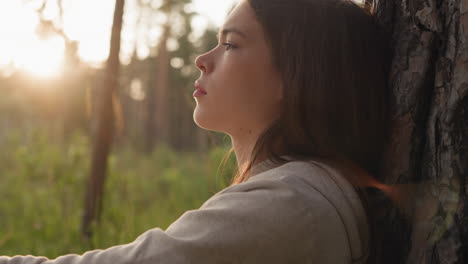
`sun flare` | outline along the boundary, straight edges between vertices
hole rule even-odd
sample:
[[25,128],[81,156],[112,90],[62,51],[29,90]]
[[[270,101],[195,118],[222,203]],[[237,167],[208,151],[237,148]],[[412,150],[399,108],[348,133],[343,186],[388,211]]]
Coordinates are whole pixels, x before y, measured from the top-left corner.
[[36,77],[49,78],[59,76],[62,72],[64,49],[65,49],[63,40],[57,37],[43,40],[37,38],[29,43],[25,43],[22,47],[18,47],[18,51],[14,60],[16,63],[17,67]]
[[43,78],[49,78],[58,76],[61,72],[62,63],[65,49],[63,39],[58,37],[51,37],[44,39],[39,38],[36,33],[36,28],[38,24],[38,17],[32,9],[26,8],[18,1],[3,1],[0,5],[0,35],[1,39],[0,44],[0,67],[15,68],[13,69],[24,71],[36,77]]
[[[39,39],[37,32],[37,28],[40,22],[37,11],[38,1],[0,0],[0,76],[6,72],[24,71],[37,78],[52,78],[60,76],[63,72],[63,65],[65,49],[65,43],[62,36],[50,36],[46,39]],[[71,0],[64,2],[64,10],[63,31],[67,36],[67,38],[78,42],[78,55],[82,62],[99,67],[104,63],[108,56],[114,4],[115,0],[96,1],[92,0]],[[137,0],[129,0],[126,10],[125,24],[122,33],[121,58],[129,59],[133,55],[135,47],[139,54],[148,54],[149,47],[145,46],[147,42],[148,34],[138,33],[136,28],[138,9]],[[193,0],[192,9],[201,14],[197,20],[207,20],[202,23],[194,23],[195,30],[200,36],[208,24],[220,25],[228,8],[238,0]],[[55,4],[49,4],[46,14],[48,19],[57,14],[57,8]],[[158,36],[151,35],[154,39],[150,42],[156,42]]]

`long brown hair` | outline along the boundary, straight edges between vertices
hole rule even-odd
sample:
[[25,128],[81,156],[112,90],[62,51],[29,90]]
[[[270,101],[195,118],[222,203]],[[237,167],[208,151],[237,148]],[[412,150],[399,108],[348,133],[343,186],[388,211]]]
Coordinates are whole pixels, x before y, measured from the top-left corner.
[[[389,35],[379,24],[371,6],[358,4],[350,0],[247,0],[252,7],[270,45],[275,65],[283,77],[284,101],[280,116],[257,140],[246,168],[238,168],[232,180],[233,185],[249,180],[251,168],[259,162],[261,157],[277,163],[288,162],[280,156],[286,155],[297,160],[307,160],[314,159],[329,163],[343,171],[343,175],[355,186],[365,205],[365,193],[360,190],[369,180],[368,176],[379,179],[382,154],[389,135],[389,95],[388,78],[392,55]],[[353,166],[366,173],[355,173]],[[371,250],[368,263],[373,259]],[[371,227],[371,237],[376,230]]]

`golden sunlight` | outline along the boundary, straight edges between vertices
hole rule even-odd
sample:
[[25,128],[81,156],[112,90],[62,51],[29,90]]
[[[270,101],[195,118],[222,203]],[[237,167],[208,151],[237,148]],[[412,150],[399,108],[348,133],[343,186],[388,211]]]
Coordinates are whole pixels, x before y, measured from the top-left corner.
[[13,67],[16,69],[24,71],[36,77],[47,78],[57,76],[60,74],[64,52],[65,49],[63,39],[56,37],[51,37],[47,39],[40,39],[36,33],[36,28],[38,24],[38,17],[34,11],[23,6],[17,1],[6,1],[1,3],[0,14],[0,35],[2,40],[0,43],[0,68]]
[[[65,42],[62,36],[53,34],[46,36],[44,40],[38,36],[37,31],[39,20],[37,9],[37,2],[32,1],[0,0],[0,74],[13,70],[23,71],[40,78],[50,78],[58,76],[62,73],[65,48]],[[78,55],[83,62],[96,67],[102,66],[108,55],[114,0],[70,0],[64,2],[64,18],[62,26],[67,38],[78,42]],[[137,19],[133,17],[137,14],[137,0],[128,0],[126,7],[126,16],[123,32],[121,58],[129,58],[136,48],[139,54],[148,47],[147,35],[138,34],[135,28]],[[219,27],[228,9],[236,0],[194,0],[192,8],[200,14],[198,18],[205,21],[205,23],[194,23],[195,31],[202,32],[210,24]],[[57,7],[52,4],[47,7],[46,14],[47,19],[53,19],[57,12]]]
[[18,46],[17,56],[14,59],[17,67],[37,77],[49,78],[59,76],[62,72],[64,49],[65,49],[63,39],[56,37],[43,40],[36,38],[31,42]]

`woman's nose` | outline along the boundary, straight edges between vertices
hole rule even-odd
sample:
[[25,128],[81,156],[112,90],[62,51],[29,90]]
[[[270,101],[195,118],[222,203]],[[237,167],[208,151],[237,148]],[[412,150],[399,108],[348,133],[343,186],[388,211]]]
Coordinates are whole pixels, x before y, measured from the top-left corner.
[[209,62],[208,58],[207,53],[206,53],[197,57],[195,61],[196,66],[200,69],[201,72],[206,74],[207,73],[211,72],[213,67],[211,62]]

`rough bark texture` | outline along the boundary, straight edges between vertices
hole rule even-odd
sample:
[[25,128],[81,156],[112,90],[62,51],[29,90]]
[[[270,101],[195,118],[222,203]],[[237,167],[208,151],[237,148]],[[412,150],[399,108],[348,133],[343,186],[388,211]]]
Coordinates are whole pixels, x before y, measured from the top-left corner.
[[392,104],[393,128],[384,168],[386,184],[403,184],[416,183],[406,204],[406,210],[399,210],[403,215],[391,210],[386,216],[388,220],[388,232],[404,232],[406,226],[412,231],[401,235],[399,239],[391,242],[403,242],[402,256],[395,263],[468,263],[468,43],[468,0],[396,0],[390,1],[380,0],[377,4],[377,14],[381,23],[393,33],[394,57],[390,79],[391,86],[393,90]]

